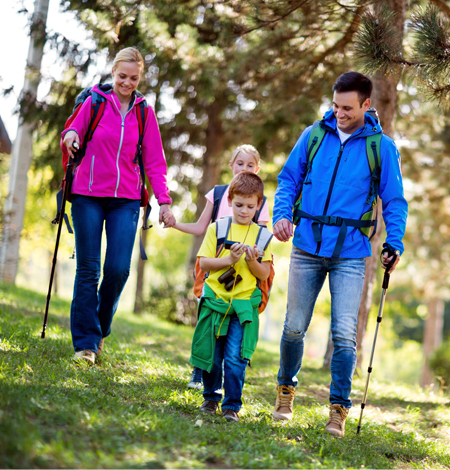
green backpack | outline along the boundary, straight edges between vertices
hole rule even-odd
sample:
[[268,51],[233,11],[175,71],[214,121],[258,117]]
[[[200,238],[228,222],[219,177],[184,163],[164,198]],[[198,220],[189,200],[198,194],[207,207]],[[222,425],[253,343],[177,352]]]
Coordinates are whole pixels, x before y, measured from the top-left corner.
[[[316,243],[321,241],[321,232],[319,228],[319,224],[332,225],[337,225],[342,227],[333,253],[333,257],[338,257],[342,249],[346,234],[346,227],[349,226],[357,227],[364,236],[372,238],[376,232],[377,222],[377,218],[373,220],[373,215],[377,202],[381,172],[381,154],[380,149],[381,145],[382,133],[379,133],[366,137],[366,153],[371,173],[371,180],[368,194],[365,202],[370,208],[363,214],[360,219],[347,219],[339,217],[329,216],[316,216],[308,214],[302,210],[302,190],[301,188],[293,208],[293,223],[297,226],[301,218],[308,218],[313,219],[313,230]],[[308,143],[307,158],[308,161],[303,184],[311,184],[308,180],[314,158],[320,146],[327,131],[320,125],[321,121],[316,121],[313,125]],[[378,122],[378,117],[375,110],[372,108],[368,111]],[[375,228],[370,236],[371,226]]]

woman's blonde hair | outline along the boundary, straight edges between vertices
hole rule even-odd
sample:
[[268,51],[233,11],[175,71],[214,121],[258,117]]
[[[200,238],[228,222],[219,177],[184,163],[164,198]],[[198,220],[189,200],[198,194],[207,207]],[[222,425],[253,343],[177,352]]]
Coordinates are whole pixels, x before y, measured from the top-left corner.
[[254,146],[247,144],[243,144],[245,145],[241,145],[235,149],[232,155],[232,157],[229,164],[233,164],[237,157],[240,152],[248,154],[253,156],[255,159],[258,166],[260,165],[260,155],[256,148]]
[[133,62],[137,64],[142,72],[144,65],[144,61],[142,56],[136,48],[132,47],[128,47],[121,50],[117,53],[114,60],[112,69],[115,70],[120,62]]

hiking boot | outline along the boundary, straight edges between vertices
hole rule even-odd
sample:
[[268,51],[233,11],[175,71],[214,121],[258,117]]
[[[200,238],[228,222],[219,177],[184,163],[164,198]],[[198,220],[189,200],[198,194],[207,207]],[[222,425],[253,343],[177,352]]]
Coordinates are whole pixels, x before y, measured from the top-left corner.
[[76,352],[73,358],[74,361],[80,363],[83,361],[92,367],[95,363],[96,355],[93,351],[89,350],[83,350],[81,351]]
[[273,414],[273,418],[277,420],[292,420],[293,416],[293,403],[295,395],[295,387],[290,385],[289,386],[283,385],[278,385],[277,391],[277,395],[275,407]]
[[235,411],[231,409],[224,409],[222,415],[225,420],[229,422],[239,422],[239,419],[238,412]]
[[345,423],[347,416],[349,412],[349,408],[346,408],[341,405],[337,404],[330,404],[330,416],[325,428],[325,431],[335,437],[340,438],[344,437],[345,431]]
[[194,367],[190,380],[187,385],[187,389],[188,388],[199,390],[202,389],[203,385],[202,380],[202,369],[198,368],[199,367]]
[[215,401],[205,400],[204,401],[199,410],[204,413],[208,414],[215,415],[217,410],[219,406],[219,402]]
[[104,345],[104,338],[102,338],[98,346],[97,354],[97,358],[100,357],[100,356],[102,353]]

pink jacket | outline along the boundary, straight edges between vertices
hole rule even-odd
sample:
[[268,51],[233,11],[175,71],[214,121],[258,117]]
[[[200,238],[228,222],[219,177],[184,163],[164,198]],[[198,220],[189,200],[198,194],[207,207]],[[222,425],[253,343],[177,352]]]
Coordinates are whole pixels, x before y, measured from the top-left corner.
[[[113,91],[104,92],[96,85],[93,90],[105,97],[107,101],[101,118],[92,138],[87,145],[85,156],[76,168],[71,193],[99,197],[113,197],[133,199],[141,199],[141,183],[139,163],[133,163],[136,153],[139,136],[138,123],[136,114],[138,110],[136,104],[144,100],[141,94],[136,94],[133,102],[124,118],[120,113],[120,103]],[[143,160],[145,171],[159,204],[172,203],[166,181],[167,167],[157,121],[153,109],[149,107],[147,119],[145,125],[142,148]],[[88,127],[90,118],[91,97],[87,97],[71,126],[62,133],[62,137],[70,130],[76,131],[82,143]]]

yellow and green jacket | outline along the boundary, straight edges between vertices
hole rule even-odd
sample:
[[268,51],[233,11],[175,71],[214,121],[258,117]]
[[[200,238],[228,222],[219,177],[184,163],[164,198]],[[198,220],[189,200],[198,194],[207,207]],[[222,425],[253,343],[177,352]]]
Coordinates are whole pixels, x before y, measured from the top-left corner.
[[244,328],[243,338],[241,348],[241,357],[249,361],[254,353],[258,341],[259,327],[259,313],[258,308],[261,301],[261,291],[257,288],[250,299],[245,300],[239,299],[233,299],[231,305],[220,299],[216,299],[215,294],[209,286],[205,283],[204,288],[204,294],[200,300],[198,311],[198,321],[192,342],[190,362],[195,366],[210,372],[213,365],[216,340],[216,336],[226,336],[227,334],[231,315],[235,313],[238,316],[240,323]]

